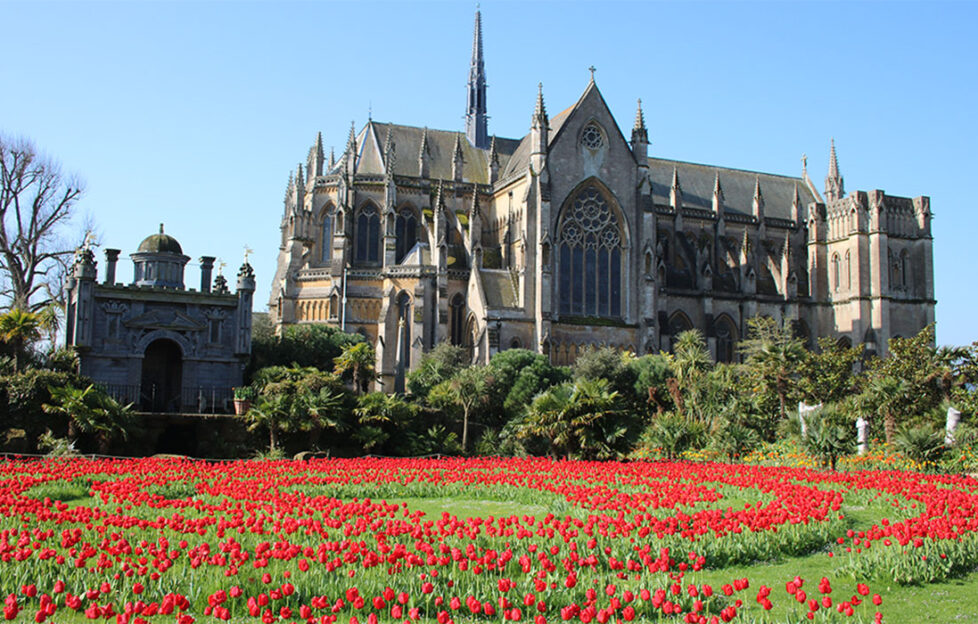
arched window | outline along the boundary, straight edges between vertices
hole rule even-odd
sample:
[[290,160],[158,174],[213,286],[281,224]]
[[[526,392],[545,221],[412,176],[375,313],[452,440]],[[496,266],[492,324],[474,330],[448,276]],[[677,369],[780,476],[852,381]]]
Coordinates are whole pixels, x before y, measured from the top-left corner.
[[851,290],[852,286],[852,271],[851,252],[846,250],[845,257],[845,264],[847,279],[847,289]]
[[380,263],[380,219],[376,208],[371,204],[366,204],[359,212],[356,219],[355,246],[354,258],[356,262],[365,263]]
[[622,258],[624,246],[622,229],[615,211],[603,194],[592,184],[580,190],[565,206],[558,231],[558,293],[559,309],[561,314],[613,317],[621,317]]
[[456,294],[452,299],[450,303],[450,340],[452,345],[459,346],[463,344],[465,302],[461,294]]
[[323,213],[323,217],[321,231],[321,262],[328,263],[331,261],[332,249],[332,217],[327,209]]
[[837,293],[840,289],[840,258],[838,253],[833,254],[832,261],[832,274],[833,288]]
[[730,317],[723,315],[715,321],[716,349],[716,361],[719,363],[729,363],[735,361],[735,353],[734,346],[737,340],[737,329]]
[[402,208],[397,215],[395,223],[396,249],[396,263],[400,264],[417,242],[417,219],[413,211],[407,208]]

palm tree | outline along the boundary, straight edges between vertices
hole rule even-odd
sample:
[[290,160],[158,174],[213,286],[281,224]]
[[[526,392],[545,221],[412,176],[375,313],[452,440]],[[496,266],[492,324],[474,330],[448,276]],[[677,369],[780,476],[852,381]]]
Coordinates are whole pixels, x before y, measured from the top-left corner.
[[13,353],[14,363],[14,371],[18,373],[20,369],[21,357],[27,346],[36,341],[41,337],[42,320],[38,314],[15,307],[0,316],[0,340],[9,345]]
[[331,387],[335,382],[328,373],[324,373],[313,367],[302,367],[295,365],[290,367],[276,366],[262,369],[255,374],[255,383],[260,389],[256,402],[245,416],[249,431],[264,427],[269,431],[269,450],[274,453],[279,447],[279,434],[295,431],[310,431],[319,427],[341,430],[344,424],[335,416],[342,406],[342,396]]
[[788,397],[794,390],[799,366],[806,354],[803,341],[793,335],[789,324],[779,325],[773,318],[763,317],[755,317],[747,321],[750,337],[742,342],[740,347],[745,356],[745,363],[752,375],[756,377],[761,387],[776,394],[779,402],[779,414],[782,419],[786,417]]
[[376,369],[376,356],[373,348],[368,342],[359,342],[344,346],[341,354],[334,359],[334,372],[338,375],[343,375],[348,372],[352,374],[354,390],[358,395],[362,393],[364,384],[377,378]]
[[131,412],[131,404],[124,406],[101,390],[91,384],[83,389],[67,386],[49,387],[51,403],[41,405],[45,413],[65,416],[68,420],[68,440],[74,444],[80,434],[96,434],[100,452],[105,452],[113,436],[118,433],[125,439],[128,435],[124,424]]
[[560,455],[584,459],[609,459],[616,456],[615,443],[623,438],[627,430],[613,418],[618,414],[617,392],[609,392],[607,379],[582,379],[553,387],[536,397],[528,408],[526,417],[516,437],[525,438],[538,437],[549,441],[552,451]]

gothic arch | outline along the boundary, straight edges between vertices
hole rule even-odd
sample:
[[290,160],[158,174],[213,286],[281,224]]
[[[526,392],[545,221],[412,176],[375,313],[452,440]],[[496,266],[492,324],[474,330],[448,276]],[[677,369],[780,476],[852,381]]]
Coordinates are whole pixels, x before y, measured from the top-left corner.
[[716,361],[719,363],[730,363],[736,361],[736,355],[735,346],[739,339],[739,334],[736,324],[730,316],[726,314],[722,314],[716,318],[714,325],[714,332],[716,339]]
[[334,229],[334,217],[333,215],[335,208],[331,202],[327,202],[323,207],[320,213],[319,223],[320,260],[323,264],[331,262],[332,250],[332,240]]
[[380,250],[381,246],[380,211],[373,202],[367,201],[360,206],[356,212],[354,226],[354,261],[363,264],[379,264],[382,260]]
[[566,199],[559,213],[556,227],[555,260],[557,276],[555,283],[559,314],[619,318],[624,316],[626,294],[624,285],[628,283],[629,249],[627,222],[614,195],[597,178],[590,178],[580,184]]
[[465,299],[461,293],[456,293],[449,302],[450,316],[450,341],[452,345],[460,346],[464,345]]
[[676,336],[684,331],[690,330],[694,327],[688,316],[683,311],[679,310],[674,312],[669,318],[668,326],[670,335]]
[[421,222],[418,215],[418,211],[410,204],[405,204],[398,208],[395,218],[394,228],[395,242],[395,263],[400,264],[415,245],[420,240],[419,231]]

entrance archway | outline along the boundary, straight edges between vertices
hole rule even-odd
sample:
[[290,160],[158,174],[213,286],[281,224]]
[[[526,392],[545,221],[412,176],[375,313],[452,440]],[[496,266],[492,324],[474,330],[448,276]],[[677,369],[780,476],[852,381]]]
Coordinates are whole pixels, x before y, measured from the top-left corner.
[[181,412],[182,378],[182,352],[178,344],[168,339],[157,339],[148,345],[144,354],[142,369],[140,405],[143,411],[156,412]]

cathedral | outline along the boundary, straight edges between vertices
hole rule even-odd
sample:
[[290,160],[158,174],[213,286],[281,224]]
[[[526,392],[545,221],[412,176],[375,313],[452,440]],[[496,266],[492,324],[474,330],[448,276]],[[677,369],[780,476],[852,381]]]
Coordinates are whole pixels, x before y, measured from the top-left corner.
[[525,348],[547,355],[555,365],[570,365],[585,348],[605,345],[640,353],[668,351],[676,335],[690,328],[701,330],[716,361],[734,361],[749,318],[762,314],[791,324],[809,344],[825,335],[885,356],[889,337],[913,335],[935,319],[930,199],[897,197],[880,190],[846,192],[833,143],[828,173],[821,193],[804,166],[800,177],[792,177],[650,157],[648,133],[640,101],[627,139],[592,78],[576,102],[551,118],[540,87],[525,137],[489,136],[481,16],[476,13],[464,132],[370,121],[358,132],[352,127],[343,154],[326,159],[320,135],[288,182],[281,228],[280,252],[270,298],[270,313],[277,326],[323,322],[365,336],[374,346],[384,389],[403,392],[405,373],[442,340],[468,348],[474,362],[484,363],[500,349]]

